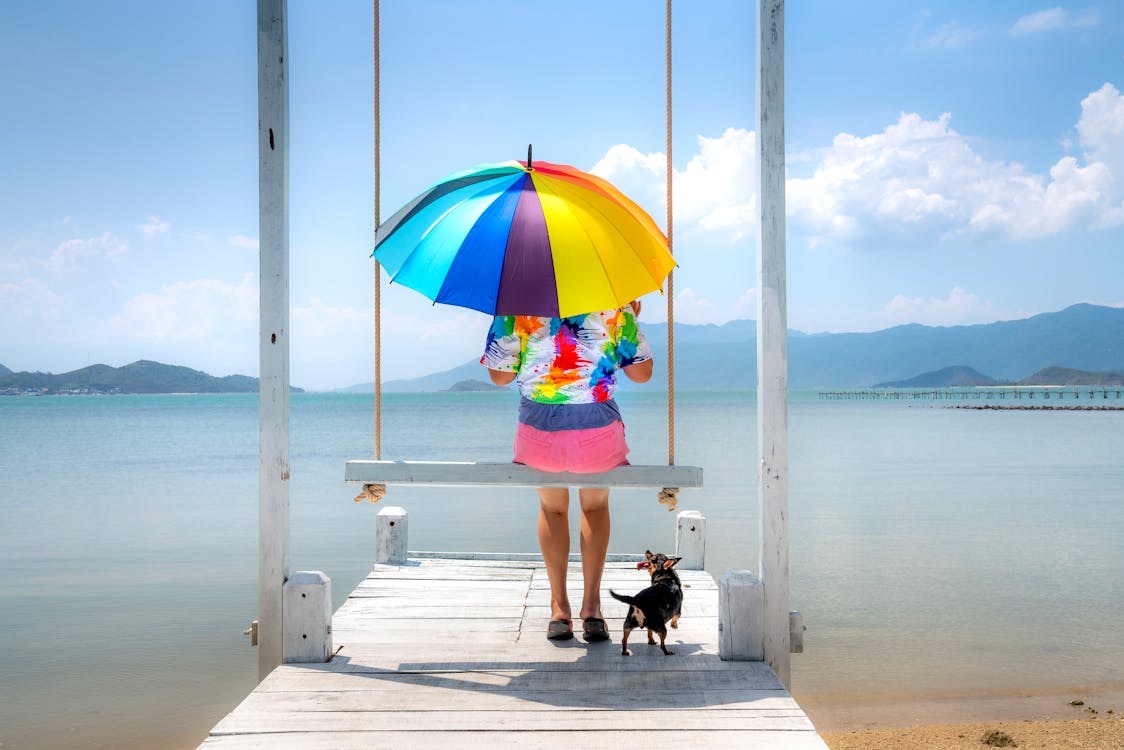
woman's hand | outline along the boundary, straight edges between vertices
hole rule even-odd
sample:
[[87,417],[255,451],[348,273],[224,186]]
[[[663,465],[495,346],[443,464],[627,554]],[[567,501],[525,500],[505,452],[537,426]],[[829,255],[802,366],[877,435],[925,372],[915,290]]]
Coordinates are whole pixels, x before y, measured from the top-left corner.
[[640,313],[641,307],[641,301],[638,299],[633,299],[629,304],[633,310],[634,316],[638,317]]

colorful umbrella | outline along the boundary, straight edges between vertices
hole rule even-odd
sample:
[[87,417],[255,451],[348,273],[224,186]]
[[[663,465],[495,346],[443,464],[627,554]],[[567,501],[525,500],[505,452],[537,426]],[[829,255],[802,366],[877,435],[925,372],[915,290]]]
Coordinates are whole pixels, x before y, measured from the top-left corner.
[[619,307],[642,295],[659,289],[675,263],[668,250],[666,237],[649,215],[606,180],[565,165],[531,161],[530,148],[527,161],[485,165],[451,175],[419,195],[377,229],[374,256],[389,272],[392,281],[416,290],[433,301],[470,308],[494,315],[512,314],[563,317]]

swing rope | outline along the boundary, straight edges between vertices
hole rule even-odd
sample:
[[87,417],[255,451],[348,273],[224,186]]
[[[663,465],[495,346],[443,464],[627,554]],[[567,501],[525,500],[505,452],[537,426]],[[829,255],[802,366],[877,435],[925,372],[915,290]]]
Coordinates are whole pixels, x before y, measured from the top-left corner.
[[[674,258],[673,245],[673,179],[672,136],[672,0],[666,0],[665,21],[665,61],[666,137],[665,151],[666,187],[666,232],[669,252]],[[674,368],[674,268],[668,273],[666,298],[667,314],[667,345],[668,357],[667,382],[668,466],[675,465]],[[669,506],[670,511],[676,508],[678,488],[663,488],[659,494],[659,502]]]
[[[374,125],[373,162],[373,204],[374,230],[376,234],[381,221],[380,206],[381,152],[380,37],[380,3],[376,0],[373,4],[373,98],[374,104],[373,121]],[[381,264],[375,259],[373,285],[374,289],[373,310],[374,344],[373,365],[374,387],[374,460],[381,460]],[[386,484],[365,484],[355,502],[366,500],[375,504],[387,494]]]
[[[668,250],[673,257],[673,182],[672,135],[672,0],[666,0],[665,9],[666,191],[666,219]],[[375,235],[381,222],[380,207],[381,178],[380,5],[379,0],[373,0],[373,93],[374,105],[373,210]],[[381,460],[381,264],[375,259],[373,314],[374,338],[373,373],[374,381],[374,459]],[[667,390],[668,394],[667,407],[668,465],[675,466],[674,369],[674,270],[667,275],[667,347],[668,355]],[[355,501],[367,500],[375,504],[387,494],[386,483],[365,484]],[[663,487],[658,495],[658,501],[672,511],[676,510],[679,487]]]

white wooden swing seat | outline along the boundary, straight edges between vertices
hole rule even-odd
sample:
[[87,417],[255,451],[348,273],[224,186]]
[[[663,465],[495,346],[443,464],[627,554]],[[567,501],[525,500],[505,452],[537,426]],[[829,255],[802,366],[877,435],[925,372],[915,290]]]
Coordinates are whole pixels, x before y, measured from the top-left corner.
[[345,482],[352,484],[460,486],[493,485],[528,487],[564,487],[575,486],[633,488],[698,488],[703,486],[703,471],[701,467],[674,465],[626,465],[601,473],[544,472],[522,464],[510,463],[368,460],[350,460],[345,463]]

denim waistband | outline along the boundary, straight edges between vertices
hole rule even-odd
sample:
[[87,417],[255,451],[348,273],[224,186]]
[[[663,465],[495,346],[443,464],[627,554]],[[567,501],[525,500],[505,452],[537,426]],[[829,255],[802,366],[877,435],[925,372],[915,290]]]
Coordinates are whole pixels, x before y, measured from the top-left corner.
[[519,422],[539,430],[551,432],[566,430],[599,428],[621,420],[619,407],[613,398],[603,402],[554,404],[533,401],[524,397],[520,399]]

